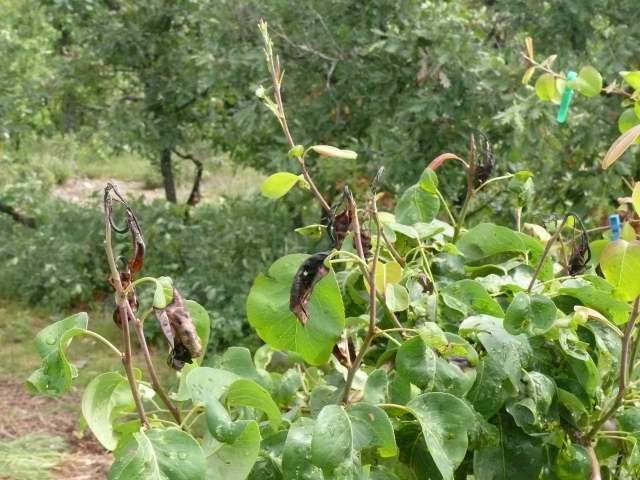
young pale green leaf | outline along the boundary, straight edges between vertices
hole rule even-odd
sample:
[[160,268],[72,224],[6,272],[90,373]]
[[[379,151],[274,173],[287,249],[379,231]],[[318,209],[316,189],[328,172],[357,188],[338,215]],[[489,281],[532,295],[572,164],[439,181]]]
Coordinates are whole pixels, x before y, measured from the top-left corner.
[[343,407],[336,405],[327,405],[320,412],[318,416],[314,427],[310,450],[312,463],[324,470],[332,471],[351,456],[353,447],[353,432],[350,419]]
[[202,347],[202,353],[200,359],[202,359],[206,353],[212,325],[208,312],[203,306],[192,300],[185,300],[185,306],[191,317],[197,333],[200,339]]
[[308,237],[314,240],[319,240],[322,236],[323,232],[327,229],[325,225],[317,224],[308,225],[303,227],[297,228],[294,231],[300,235],[306,237]]
[[152,429],[145,432],[141,431],[134,434],[132,438],[114,452],[115,459],[108,473],[108,480],[202,480],[206,473],[206,462],[203,450],[194,438],[188,434],[176,428]]
[[230,444],[224,443],[218,443],[214,440],[214,453],[207,457],[206,477],[204,476],[199,478],[204,478],[228,480],[245,480],[251,471],[258,458],[260,451],[261,438],[259,425],[254,421],[249,421],[242,431],[237,437],[234,442]]
[[560,95],[556,87],[556,84],[554,76],[548,73],[543,73],[537,80],[535,84],[535,90],[536,94],[540,100],[547,101],[555,101],[559,99]]
[[275,431],[283,421],[278,407],[267,390],[262,387],[253,381],[248,379],[238,379],[227,388],[226,401],[229,406],[251,407],[265,412],[270,421],[272,427]]
[[[640,118],[637,116],[635,108],[628,108],[623,111],[620,116],[618,120],[618,128],[620,133],[624,133],[640,123]],[[639,143],[640,139],[636,139],[635,143]]]
[[605,277],[609,282],[621,292],[628,301],[634,300],[640,293],[640,275],[637,274],[640,270],[640,241],[634,241],[618,240],[607,245],[603,251],[600,258],[600,266]]
[[171,278],[167,277],[159,277],[156,281],[156,287],[154,293],[153,303],[153,307],[157,309],[164,309],[172,301],[173,297],[173,284]]
[[83,312],[71,316],[50,325],[39,332],[36,337],[36,348],[42,360],[42,366],[32,374],[27,381],[28,388],[35,392],[56,395],[66,392],[77,375],[77,369],[67,361],[65,351],[74,336],[84,334],[88,325],[88,315]]
[[326,362],[345,325],[345,316],[341,293],[333,271],[316,284],[307,306],[309,318],[304,326],[289,309],[289,301],[291,286],[294,276],[300,265],[309,256],[301,254],[283,256],[271,266],[267,275],[262,274],[257,277],[247,299],[247,318],[262,339],[274,349],[292,351],[298,353],[310,364],[319,365]]
[[422,389],[430,389],[434,386],[437,365],[436,361],[437,357],[436,353],[429,347],[425,343],[423,339],[419,336],[415,336],[402,344],[398,350],[396,357],[396,368],[398,373],[417,386]]
[[386,412],[377,406],[363,402],[359,402],[351,406],[348,411],[353,430],[353,448],[358,451],[370,447],[377,447],[378,454],[383,458],[396,456],[398,452],[393,426]]
[[113,423],[119,413],[133,411],[134,403],[130,388],[127,379],[117,372],[107,372],[96,377],[91,381],[85,390],[82,400],[82,413],[90,429],[103,446],[108,450],[114,450],[118,443],[118,436],[114,430]]
[[263,181],[260,188],[263,195],[268,198],[273,199],[277,199],[282,197],[288,193],[301,179],[300,176],[287,172],[278,172],[271,175]]
[[602,168],[607,169],[621,157],[626,151],[640,136],[640,125],[636,125],[628,130],[619,137],[616,140],[611,146],[605,155],[602,161]]
[[323,480],[322,472],[314,465],[310,462],[312,441],[315,423],[311,418],[305,417],[301,417],[293,423],[288,432],[282,455],[282,471],[284,478],[292,480]]
[[398,223],[406,225],[412,225],[422,222],[427,223],[433,220],[439,212],[440,206],[440,201],[437,195],[426,191],[418,184],[408,187],[398,201],[395,208],[395,216]]
[[428,193],[436,194],[438,190],[438,180],[437,175],[433,169],[427,167],[423,172],[418,183],[423,190]]
[[406,288],[399,284],[388,284],[385,289],[385,301],[387,306],[391,311],[398,312],[403,311],[407,309],[409,305],[409,294]]
[[556,317],[556,307],[552,300],[542,295],[530,295],[524,292],[518,292],[514,297],[506,312],[504,322],[504,326],[507,331],[513,335],[517,335],[521,333],[527,333],[531,335],[542,335],[552,327]]
[[523,85],[528,85],[531,79],[531,78],[535,72],[536,68],[537,67],[533,66],[527,69],[521,80]]
[[222,356],[220,364],[220,368],[234,373],[240,377],[251,379],[268,390],[271,390],[272,385],[272,381],[269,373],[262,369],[257,368],[254,363],[251,353],[246,347],[229,347]]
[[461,463],[466,455],[468,444],[468,432],[472,430],[476,421],[474,413],[464,401],[448,393],[433,392],[420,395],[411,401],[407,406],[419,422],[428,449],[436,466],[444,480],[453,480],[455,470]]
[[291,148],[288,152],[288,157],[291,158],[298,158],[303,156],[304,154],[304,150],[305,150],[303,145],[295,145],[295,146]]
[[357,159],[357,153],[353,151],[349,150],[340,149],[332,146],[326,145],[315,145],[310,148],[321,156],[344,159],[353,160]]
[[630,308],[628,304],[619,299],[615,298],[611,293],[600,290],[591,285],[575,287],[563,286],[559,291],[559,295],[564,295],[578,299],[582,305],[594,309],[618,325],[627,321]]
[[583,95],[589,97],[595,96],[599,94],[602,88],[603,82],[601,75],[593,66],[585,66],[580,71],[576,79],[567,82],[568,86],[576,90]]
[[626,83],[631,86],[635,90],[640,90],[640,71],[624,71],[620,73]]
[[636,182],[633,189],[632,194],[632,203],[634,210],[638,216],[639,214],[640,216],[640,182]]

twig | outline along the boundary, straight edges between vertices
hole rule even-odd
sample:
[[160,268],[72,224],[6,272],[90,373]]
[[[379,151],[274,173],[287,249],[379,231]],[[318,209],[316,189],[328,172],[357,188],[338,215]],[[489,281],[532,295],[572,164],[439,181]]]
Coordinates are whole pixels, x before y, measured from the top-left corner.
[[153,389],[158,395],[162,401],[169,410],[178,424],[182,424],[180,412],[168,397],[161,384],[151,358],[144,334],[142,323],[136,316],[128,302],[126,304],[127,312],[129,320],[133,323],[144,359],[150,376]]
[[590,480],[601,480],[601,475],[599,462],[592,443],[589,443],[586,447],[591,463],[591,475]]
[[109,182],[105,188],[104,195],[105,233],[105,249],[108,262],[115,291],[115,300],[121,321],[124,348],[124,352],[122,356],[122,362],[125,370],[139,418],[144,428],[148,428],[149,424],[139,392],[137,382],[134,375],[131,354],[131,344],[127,311],[125,306],[128,302],[126,297],[123,293],[123,289],[113,252],[112,243],[112,205],[111,190],[120,198],[123,198],[118,191],[116,185]]
[[[268,34],[267,25],[265,21],[260,21],[259,26],[263,36],[265,46],[264,50],[267,60],[268,69],[272,80],[274,98],[277,111],[277,117],[281,126],[290,148],[292,148],[296,145],[290,132],[286,117],[281,91],[282,73],[279,58],[273,54],[272,43]],[[331,208],[318,189],[307,170],[303,156],[296,156],[304,178],[309,185],[311,191],[318,201],[325,212],[331,214]]]
[[640,306],[640,295],[634,301],[633,307],[628,321],[625,328],[621,351],[618,391],[612,406],[597,420],[585,438],[589,441],[593,439],[605,422],[615,414],[618,408],[622,405],[628,380],[629,347]]
[[469,204],[475,193],[473,181],[474,181],[476,166],[476,149],[474,136],[472,135],[470,139],[469,150],[469,158],[468,167],[466,168],[467,176],[467,192],[457,220],[455,224],[453,239],[454,244],[458,238],[461,229],[465,219]]
[[568,219],[571,214],[566,214],[562,222],[552,237],[548,240],[544,250],[537,264],[527,290],[527,293],[530,294],[533,288],[536,279],[548,255],[551,248],[560,235]]

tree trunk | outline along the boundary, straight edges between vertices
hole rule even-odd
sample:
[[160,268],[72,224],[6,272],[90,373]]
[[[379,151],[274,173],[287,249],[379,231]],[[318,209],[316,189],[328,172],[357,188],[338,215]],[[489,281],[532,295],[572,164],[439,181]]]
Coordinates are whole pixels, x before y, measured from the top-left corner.
[[194,180],[193,184],[192,189],[188,198],[187,203],[190,206],[195,206],[200,202],[201,198],[200,186],[203,173],[203,162],[191,155],[189,157],[195,165],[196,171],[194,176]]
[[13,218],[17,222],[21,224],[30,228],[36,228],[36,224],[35,219],[25,216],[16,210],[15,208],[0,201],[0,212],[7,214]]
[[175,183],[172,166],[171,150],[170,148],[166,148],[161,151],[160,164],[161,174],[162,174],[166,200],[173,203],[177,203],[177,199]]

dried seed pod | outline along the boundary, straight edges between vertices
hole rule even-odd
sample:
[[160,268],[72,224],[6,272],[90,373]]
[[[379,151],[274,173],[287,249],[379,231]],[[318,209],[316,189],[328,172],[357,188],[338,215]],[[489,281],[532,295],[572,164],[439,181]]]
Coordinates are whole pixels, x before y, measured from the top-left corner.
[[183,367],[185,363],[192,363],[192,359],[198,357],[202,352],[202,346],[190,314],[184,305],[183,299],[176,288],[173,288],[173,300],[163,309],[155,309],[155,315],[166,338],[171,348],[167,363],[173,368],[179,370]]
[[131,274],[135,274],[141,270],[144,262],[145,246],[140,226],[132,210],[128,209],[127,212],[127,223],[132,236],[132,256],[128,263]]
[[[360,233],[360,237],[364,255],[366,259],[370,256],[372,245],[370,231],[362,229]],[[354,249],[357,249],[356,244],[354,238],[353,245]]]
[[569,215],[573,216],[580,229],[579,236],[575,237],[572,243],[572,251],[567,266],[568,274],[572,276],[582,273],[591,259],[591,253],[589,243],[588,234],[580,217],[574,213],[570,213]]
[[[127,295],[127,300],[131,308],[134,313],[138,311],[139,306],[139,302],[136,294],[134,289],[131,289]],[[123,289],[127,289],[130,286],[132,277],[129,271],[119,273],[121,285],[122,285]],[[117,306],[114,310],[112,318],[118,327],[122,328],[122,321],[120,315],[119,309]],[[115,289],[115,285],[110,275],[107,280],[110,285]]]
[[344,240],[348,234],[351,223],[351,216],[350,211],[347,209],[341,213],[334,217],[329,227],[331,232],[331,236],[334,243],[334,249],[340,249]]
[[492,152],[491,145],[484,134],[480,134],[480,146],[481,162],[476,163],[474,174],[474,187],[478,187],[489,179],[495,165],[495,157]]
[[351,338],[341,338],[336,344],[333,349],[333,354],[339,362],[342,365],[347,368],[350,368],[356,358],[355,346]]
[[329,270],[324,264],[324,260],[328,257],[329,252],[319,252],[306,259],[299,268],[294,276],[290,292],[289,308],[303,325],[308,321],[308,314],[306,307],[314,288],[315,284],[328,274]]

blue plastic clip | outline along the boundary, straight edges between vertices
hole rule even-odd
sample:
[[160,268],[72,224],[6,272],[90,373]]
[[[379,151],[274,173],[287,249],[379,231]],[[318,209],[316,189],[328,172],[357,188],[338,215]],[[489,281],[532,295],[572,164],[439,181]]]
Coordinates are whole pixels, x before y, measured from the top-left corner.
[[620,218],[618,214],[612,214],[608,217],[611,234],[611,241],[615,241],[620,239]]
[[[557,123],[563,123],[566,121],[570,104],[574,93],[574,90],[565,84],[564,90],[562,96],[559,110],[557,114]],[[577,74],[573,71],[569,71],[567,74],[566,80],[567,82],[577,79]]]

